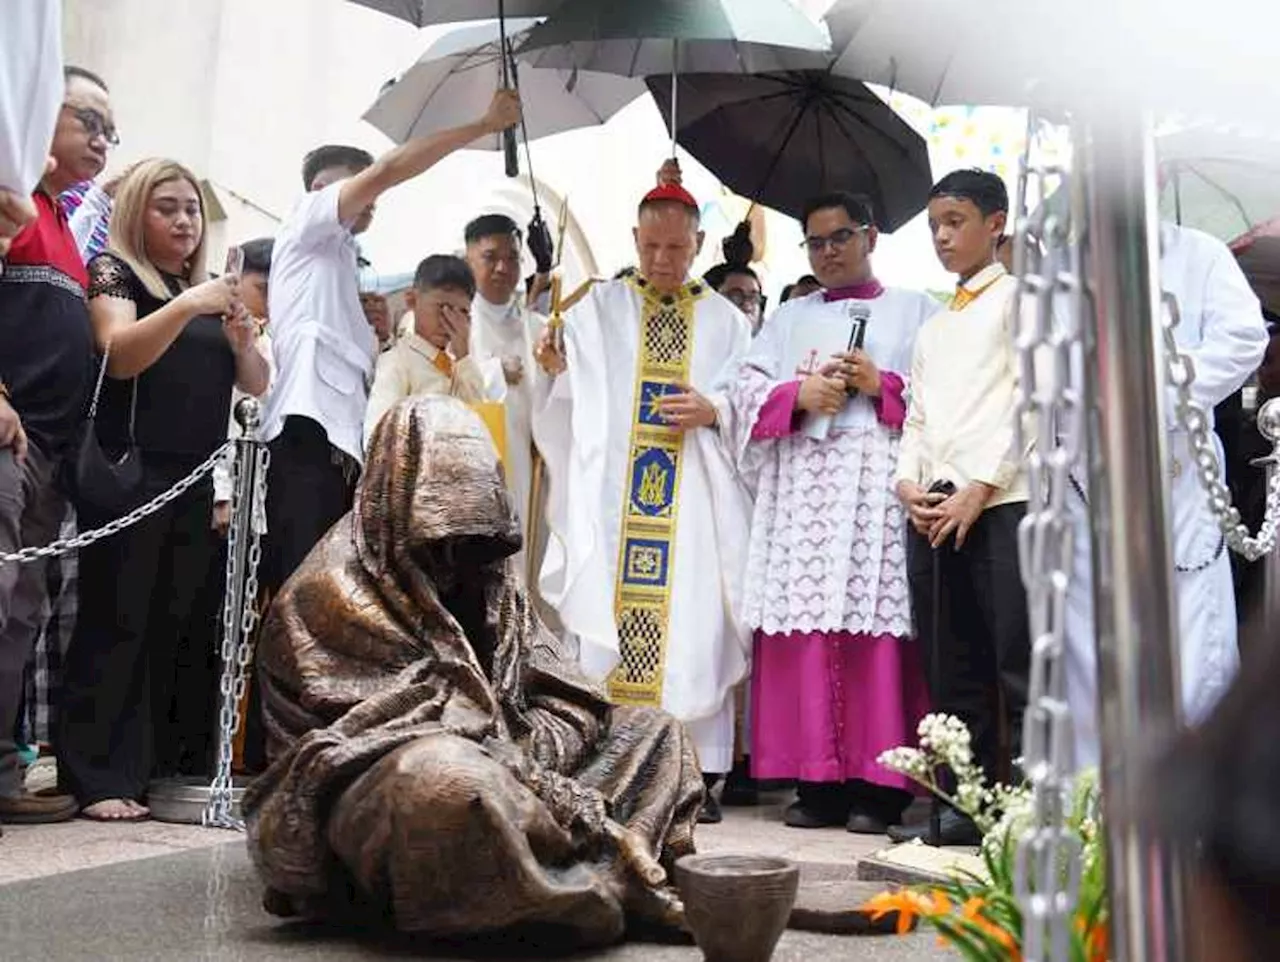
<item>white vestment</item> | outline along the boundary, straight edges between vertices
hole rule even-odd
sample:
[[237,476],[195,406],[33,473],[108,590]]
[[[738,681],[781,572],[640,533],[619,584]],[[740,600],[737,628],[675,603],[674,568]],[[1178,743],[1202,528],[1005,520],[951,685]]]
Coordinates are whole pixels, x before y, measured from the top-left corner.
[[[1180,670],[1184,719],[1191,725],[1204,720],[1229,685],[1239,665],[1234,592],[1227,549],[1195,470],[1186,432],[1176,425],[1173,388],[1166,387],[1166,411],[1171,482],[1171,523],[1180,650]],[[1181,321],[1174,331],[1180,351],[1191,358],[1194,367],[1193,398],[1212,421],[1214,407],[1237,391],[1261,364],[1268,338],[1258,301],[1228,247],[1205,233],[1166,224],[1161,229],[1160,287],[1177,298]],[[1099,765],[1097,682],[1090,538],[1084,472],[1075,475],[1080,490],[1067,493],[1067,503],[1074,527],[1074,564],[1067,599],[1066,684],[1076,737],[1076,764],[1083,768]]]
[[887,428],[878,417],[877,403],[862,395],[851,397],[833,421],[828,438],[817,440],[800,431],[768,441],[752,436],[763,406],[773,390],[808,373],[802,358],[809,343],[822,343],[822,337],[806,334],[812,328],[831,328],[836,338],[816,354],[818,363],[847,348],[852,312],[867,313],[863,349],[881,371],[894,372],[906,383],[918,330],[942,305],[927,294],[887,288],[877,298],[827,302],[822,291],[785,303],[765,324],[753,345],[733,390],[740,469],[755,495],[744,612],[748,624],[771,634],[818,631],[907,637],[912,628],[905,553],[905,516],[891,486],[900,442],[900,427]]
[[[653,410],[635,398],[645,300],[630,280],[599,283],[565,318],[564,335],[567,370],[550,384],[534,418],[534,434],[550,475],[547,519],[550,535],[540,579],[542,597],[556,609],[567,633],[577,638],[583,671],[598,681],[607,679],[620,664],[619,585],[640,570],[620,558],[624,528],[641,508],[635,485],[649,462],[633,464],[633,423],[637,410]],[[733,687],[746,675],[751,636],[741,620],[742,579],[750,520],[750,498],[734,470],[730,439],[720,428],[731,423],[725,391],[751,341],[748,321],[729,301],[699,285],[689,286],[696,292],[688,382],[716,405],[720,425],[686,432],[678,454],[679,467],[667,498],[676,518],[673,538],[659,555],[660,566],[641,571],[659,573],[669,587],[665,657],[662,666],[661,707],[685,723],[698,749],[704,773],[728,772],[733,756]],[[644,545],[628,537],[626,559],[651,560],[631,553]],[[671,346],[665,335],[649,338],[650,349]],[[649,400],[655,385],[645,381],[643,399]]]
[[[525,547],[516,559],[522,576],[526,570],[526,553],[530,551],[530,497],[533,466],[531,422],[534,402],[534,381],[537,370],[532,352],[546,320],[523,307],[518,297],[505,305],[492,305],[477,293],[473,302],[471,350],[484,371],[486,398],[503,404],[506,428],[506,469],[509,487],[524,529]],[[523,376],[518,384],[507,385],[502,363],[503,358],[518,357],[523,367]]]

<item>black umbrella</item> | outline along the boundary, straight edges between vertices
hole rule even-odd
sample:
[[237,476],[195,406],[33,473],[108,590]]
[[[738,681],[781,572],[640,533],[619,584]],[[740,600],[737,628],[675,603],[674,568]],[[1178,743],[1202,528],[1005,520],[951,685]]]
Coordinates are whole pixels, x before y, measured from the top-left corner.
[[[688,74],[679,76],[680,121],[676,140],[733,191],[753,201],[799,218],[806,200],[824,191],[844,190],[863,195],[872,202],[878,227],[889,232],[908,221],[926,205],[932,179],[926,141],[863,83],[817,70],[766,74]],[[670,122],[671,78],[648,77],[647,84],[665,118]]]

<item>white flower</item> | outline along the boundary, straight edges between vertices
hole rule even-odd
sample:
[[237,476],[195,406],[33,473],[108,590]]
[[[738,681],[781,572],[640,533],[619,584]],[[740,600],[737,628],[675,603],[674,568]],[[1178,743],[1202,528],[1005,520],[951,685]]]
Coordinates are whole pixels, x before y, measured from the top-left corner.
[[878,759],[879,764],[888,769],[918,781],[922,781],[928,778],[931,766],[923,752],[917,748],[899,747],[882,752]]

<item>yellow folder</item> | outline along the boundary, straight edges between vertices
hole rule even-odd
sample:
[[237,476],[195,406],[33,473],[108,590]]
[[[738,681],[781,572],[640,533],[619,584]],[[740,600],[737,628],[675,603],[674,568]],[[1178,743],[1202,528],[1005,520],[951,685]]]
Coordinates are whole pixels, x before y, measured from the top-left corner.
[[499,458],[502,463],[509,483],[510,477],[507,459],[507,446],[504,405],[500,402],[482,401],[469,404],[470,408],[477,413],[484,422],[488,430]]

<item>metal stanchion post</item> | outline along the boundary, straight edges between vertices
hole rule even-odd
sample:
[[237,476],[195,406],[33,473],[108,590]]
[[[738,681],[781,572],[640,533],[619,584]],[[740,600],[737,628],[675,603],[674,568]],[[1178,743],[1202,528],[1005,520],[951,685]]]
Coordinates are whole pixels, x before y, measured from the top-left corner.
[[[1264,638],[1275,639],[1280,632],[1280,553],[1273,548],[1264,556],[1262,614]],[[1261,406],[1257,414],[1257,427],[1260,435],[1280,450],[1280,398],[1272,398]],[[1266,489],[1270,500],[1271,492],[1280,486],[1280,454],[1274,453],[1254,463],[1266,470]]]
[[1073,178],[1074,189],[1084,191],[1087,290],[1094,311],[1093,362],[1085,365],[1092,438],[1089,469],[1103,791],[1112,918],[1112,959],[1116,962],[1179,962],[1188,956],[1183,917],[1183,880],[1177,859],[1134,814],[1140,796],[1141,759],[1175,732],[1180,722],[1178,648],[1169,517],[1168,455],[1164,431],[1165,380],[1162,360],[1153,148],[1147,123],[1137,112],[1122,111],[1077,130],[1084,177]]
[[235,415],[243,434],[236,442],[232,516],[228,533],[226,579],[223,608],[215,758],[212,778],[206,785],[203,779],[165,779],[152,784],[148,798],[152,813],[157,819],[227,828],[239,828],[238,801],[241,789],[233,783],[232,770],[235,734],[239,724],[239,711],[245,691],[253,630],[257,617],[257,570],[260,557],[260,537],[264,527],[266,473],[270,458],[266,448],[257,438],[260,411],[258,401],[246,397],[236,404]]

